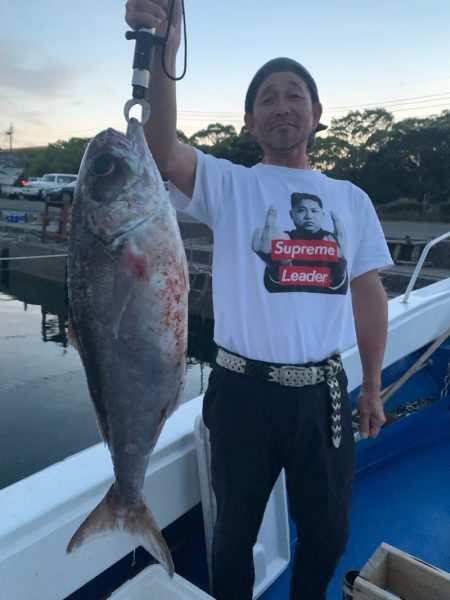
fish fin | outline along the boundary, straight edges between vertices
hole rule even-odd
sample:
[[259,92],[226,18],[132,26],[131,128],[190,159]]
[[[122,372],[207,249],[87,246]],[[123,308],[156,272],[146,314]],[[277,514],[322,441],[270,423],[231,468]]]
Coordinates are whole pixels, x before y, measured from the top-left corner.
[[136,289],[136,283],[144,284],[149,281],[150,273],[150,268],[149,259],[145,251],[145,247],[140,244],[138,240],[129,240],[123,245],[115,276],[113,294],[113,332],[117,339],[123,315]]
[[174,573],[174,567],[170,551],[151,513],[143,500],[138,507],[131,511],[125,506],[116,492],[114,483],[102,500],[83,522],[71,538],[65,552],[70,553],[90,538],[118,529],[122,529],[138,539],[140,543],[164,568],[171,578]]
[[79,352],[80,352],[80,346],[79,341],[74,328],[72,319],[71,318],[69,314],[68,325],[68,330],[67,334],[69,343],[71,345]]
[[[103,408],[104,404],[102,399],[100,404],[100,396],[96,396],[99,398],[94,406],[97,425],[99,433],[105,445],[109,448],[109,442],[110,440],[109,435],[109,431],[106,418],[106,414],[100,412]],[[92,391],[91,393],[91,397],[94,398]]]
[[174,567],[170,551],[159,529],[151,512],[143,501],[141,507],[126,519],[124,523],[124,529],[135,537],[140,540],[141,544],[164,568],[171,578],[174,574]]
[[112,302],[112,327],[115,338],[117,339],[123,316],[132,296],[133,286],[132,275],[126,272],[127,271],[118,270],[115,278]]
[[[95,382],[94,384],[87,375],[87,381],[91,397],[95,401],[93,402],[95,410],[99,432],[105,444],[109,446],[109,433],[107,425],[106,411],[104,407],[104,403],[96,388]],[[68,330],[68,341],[78,352],[83,362],[84,356],[81,345],[75,330],[74,324],[69,311]]]
[[[99,378],[97,372],[93,377],[89,377],[87,370],[85,368],[88,386],[93,403],[99,432],[105,444],[109,447],[109,435],[105,405],[103,399],[97,389],[96,382]],[[68,338],[69,342],[79,353],[82,361],[84,364],[85,356],[74,325],[74,321],[71,316],[69,307],[68,332]]]

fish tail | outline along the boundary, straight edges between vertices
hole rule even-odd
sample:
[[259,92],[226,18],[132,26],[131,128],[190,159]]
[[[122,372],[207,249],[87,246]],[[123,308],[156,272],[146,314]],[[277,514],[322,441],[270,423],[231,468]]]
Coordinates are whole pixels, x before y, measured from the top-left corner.
[[103,499],[84,521],[73,535],[66,549],[68,554],[80,546],[89,538],[103,534],[115,529],[123,529],[139,540],[141,545],[162,565],[171,578],[174,573],[174,567],[170,551],[158,527],[152,514],[146,505],[143,499],[140,505],[132,511],[123,506],[113,484]]

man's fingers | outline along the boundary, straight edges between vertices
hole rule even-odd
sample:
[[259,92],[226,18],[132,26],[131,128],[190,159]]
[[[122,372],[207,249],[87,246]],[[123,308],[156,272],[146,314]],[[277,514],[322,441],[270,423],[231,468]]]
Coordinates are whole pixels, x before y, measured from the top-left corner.
[[256,252],[262,252],[266,254],[271,254],[272,250],[272,244],[274,240],[285,239],[290,239],[289,234],[284,231],[276,224],[278,208],[274,205],[270,205],[266,215],[264,227],[256,229],[253,235],[252,242],[252,249]]
[[339,218],[335,212],[331,210],[330,215],[331,217],[333,222],[334,228],[336,235],[342,235],[342,226]]
[[259,228],[255,230],[255,231],[252,238],[252,250],[255,252],[260,252],[262,247],[262,235],[263,229]]
[[386,420],[383,412],[380,413],[379,411],[371,412],[368,410],[363,409],[359,411],[359,434],[362,439],[372,438],[376,438],[380,431],[381,427],[385,424]]
[[276,227],[277,211],[277,207],[273,204],[269,206],[269,208],[266,217],[265,225],[265,229],[273,228]]
[[382,424],[375,424],[371,422],[369,429],[369,437],[373,439],[377,437],[381,429]]
[[359,410],[359,433],[361,438],[364,439],[368,438],[369,434],[369,412],[364,410]]
[[151,29],[158,27],[163,20],[143,12],[138,11],[134,11],[134,12],[126,14],[126,21],[130,27],[134,30],[138,30],[142,28],[146,28]]
[[143,27],[152,28],[158,27],[160,23],[166,20],[167,12],[167,0],[156,1],[150,0],[129,0],[126,4],[126,10],[125,19],[128,24],[131,27],[136,30]]

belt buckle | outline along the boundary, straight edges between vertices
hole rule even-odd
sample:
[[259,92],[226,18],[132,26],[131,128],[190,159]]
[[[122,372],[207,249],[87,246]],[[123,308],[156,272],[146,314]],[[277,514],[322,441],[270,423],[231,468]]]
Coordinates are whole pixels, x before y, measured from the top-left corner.
[[313,366],[309,367],[299,367],[286,365],[279,368],[279,384],[286,386],[301,387],[307,385],[314,385],[317,381],[318,376],[317,367]]

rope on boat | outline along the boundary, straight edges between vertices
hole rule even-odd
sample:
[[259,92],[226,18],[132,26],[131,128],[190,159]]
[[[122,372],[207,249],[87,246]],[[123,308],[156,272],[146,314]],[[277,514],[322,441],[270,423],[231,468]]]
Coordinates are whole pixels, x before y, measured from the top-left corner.
[[418,371],[423,364],[446,339],[450,337],[450,327],[442,334],[435,341],[423,354],[403,375],[399,380],[381,393],[381,398],[384,405],[391,396],[413,375]]
[[23,260],[41,259],[48,258],[55,258],[66,257],[69,255],[67,254],[56,254],[54,255],[39,255],[35,256],[17,257],[2,257],[1,256],[0,261],[4,261]]
[[[450,327],[442,334],[437,338],[410,368],[395,382],[381,392],[381,399],[384,405],[390,397],[402,387],[404,383],[420,370],[427,366],[426,362],[438,347],[442,345],[450,336]],[[435,398],[427,399],[420,399],[414,402],[407,403],[396,410],[386,414],[387,420],[385,427],[433,403]],[[359,431],[359,423],[358,410],[356,407],[352,412],[352,423],[355,442],[360,440]],[[449,362],[447,375],[444,381],[444,386],[440,395],[441,400],[447,394],[450,386],[450,362]]]
[[[403,384],[422,368],[425,366],[424,364],[437,348],[443,344],[446,339],[450,337],[450,327],[442,334],[437,338],[410,368],[395,382],[386,388],[381,393],[381,399],[383,404],[397,392]],[[352,416],[354,416],[359,412],[355,408],[352,412]]]

